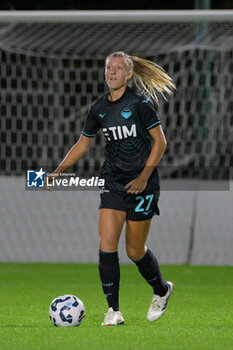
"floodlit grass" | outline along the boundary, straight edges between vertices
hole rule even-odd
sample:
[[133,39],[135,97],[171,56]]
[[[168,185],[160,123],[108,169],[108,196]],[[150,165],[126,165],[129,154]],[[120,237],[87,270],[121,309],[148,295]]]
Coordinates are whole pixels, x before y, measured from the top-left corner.
[[[107,305],[100,285],[97,265],[91,264],[6,264],[2,263],[0,267],[0,350],[62,350],[66,349],[111,350],[127,350],[150,349],[163,350],[167,349],[188,350],[196,349],[211,350],[233,349],[233,267],[171,266],[162,266],[163,275],[165,279],[173,281],[175,289],[169,302],[167,310],[163,317],[152,323],[146,321],[146,316],[152,297],[152,291],[133,265],[121,265],[120,309],[125,319],[126,325],[115,327],[100,327],[107,309]],[[48,311],[50,303],[55,297],[62,294],[73,294],[77,296],[84,302],[87,316],[79,328],[58,328],[53,326],[49,318]]]

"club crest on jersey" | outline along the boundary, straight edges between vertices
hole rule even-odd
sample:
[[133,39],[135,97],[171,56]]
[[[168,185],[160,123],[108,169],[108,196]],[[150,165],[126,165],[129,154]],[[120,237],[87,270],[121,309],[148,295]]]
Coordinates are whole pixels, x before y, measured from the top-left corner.
[[132,115],[132,111],[128,108],[127,107],[125,108],[121,111],[121,116],[122,116],[126,119],[127,119]]
[[98,114],[99,117],[104,118],[106,116],[106,112],[105,114]]

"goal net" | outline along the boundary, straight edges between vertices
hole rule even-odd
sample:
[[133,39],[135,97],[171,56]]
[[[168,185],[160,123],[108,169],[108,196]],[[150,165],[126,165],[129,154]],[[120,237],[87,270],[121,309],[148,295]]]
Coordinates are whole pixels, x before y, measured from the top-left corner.
[[[141,56],[157,63],[172,77],[177,88],[173,97],[166,102],[160,98],[158,110],[169,146],[161,161],[161,173],[163,177],[171,178],[228,179],[230,169],[233,164],[232,154],[233,144],[232,90],[233,82],[233,29],[232,22],[201,23],[191,22],[173,22],[155,23],[119,23],[5,23],[0,25],[1,101],[0,137],[1,141],[0,156],[0,173],[6,175],[24,175],[26,169],[37,169],[44,165],[54,169],[70,148],[79,138],[87,111],[98,96],[107,91],[107,87],[104,81],[104,58],[112,52],[123,50],[129,54]],[[98,170],[102,164],[105,141],[103,135],[98,133],[91,146],[90,150],[73,169]]]

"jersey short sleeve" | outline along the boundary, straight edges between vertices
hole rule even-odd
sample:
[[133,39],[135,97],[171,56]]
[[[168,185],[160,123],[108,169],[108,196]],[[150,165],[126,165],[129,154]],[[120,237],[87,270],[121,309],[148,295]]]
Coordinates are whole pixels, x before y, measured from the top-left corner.
[[143,123],[147,129],[148,130],[152,129],[152,128],[157,126],[161,124],[159,117],[155,109],[155,107],[151,100],[147,98],[143,97],[141,97],[139,102],[138,109],[139,115]]
[[100,128],[100,124],[98,120],[98,118],[95,112],[94,111],[94,107],[91,107],[91,108],[88,113],[85,122],[84,127],[82,131],[82,134],[85,136],[90,137],[94,137],[99,129]]

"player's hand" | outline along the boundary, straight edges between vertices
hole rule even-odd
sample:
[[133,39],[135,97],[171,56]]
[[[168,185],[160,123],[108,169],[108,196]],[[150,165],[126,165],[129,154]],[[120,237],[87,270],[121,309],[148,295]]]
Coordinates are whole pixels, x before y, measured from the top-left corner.
[[137,194],[144,191],[147,185],[147,181],[139,177],[137,177],[129,182],[125,187],[127,189],[128,189],[127,193],[136,194]]
[[45,189],[51,192],[52,192],[52,189],[46,184],[50,183],[55,179],[59,177],[59,175],[55,173],[47,175],[45,175]]

